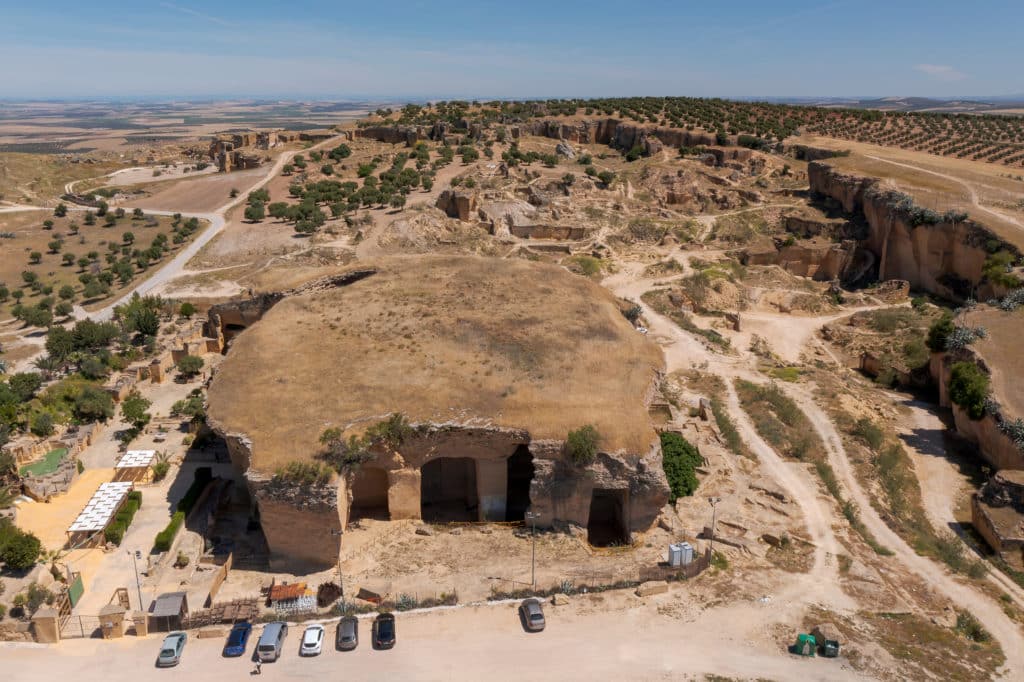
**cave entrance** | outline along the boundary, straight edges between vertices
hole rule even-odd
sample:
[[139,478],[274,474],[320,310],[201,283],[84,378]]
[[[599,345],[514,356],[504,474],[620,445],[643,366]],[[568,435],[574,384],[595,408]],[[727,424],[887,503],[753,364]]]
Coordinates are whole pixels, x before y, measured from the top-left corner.
[[421,469],[421,517],[424,521],[438,523],[458,521],[479,521],[479,504],[477,492],[477,480],[476,461],[470,458],[450,457],[442,457],[427,462]]
[[223,331],[225,347],[226,349],[227,344],[240,334],[240,333],[246,329],[245,325],[229,323],[223,326]]
[[534,474],[533,457],[526,444],[521,444],[507,460],[506,521],[522,521],[530,504],[530,488]]
[[389,478],[387,470],[363,466],[359,469],[354,478],[352,490],[352,504],[349,516],[349,521],[364,518],[369,518],[381,520],[390,520],[388,501]]
[[629,544],[629,537],[626,521],[626,497],[627,491],[623,489],[593,489],[588,520],[588,542],[593,546],[604,547]]

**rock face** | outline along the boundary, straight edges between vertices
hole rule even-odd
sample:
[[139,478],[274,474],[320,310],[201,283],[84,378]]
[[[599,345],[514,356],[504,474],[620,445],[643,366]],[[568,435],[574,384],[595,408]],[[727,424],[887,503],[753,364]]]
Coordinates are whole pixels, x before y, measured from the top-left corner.
[[[377,260],[374,267],[349,270],[296,287],[287,295],[269,295],[215,308],[208,323],[220,330],[228,319],[243,327],[218,369],[208,393],[207,424],[226,441],[231,461],[256,503],[275,567],[297,574],[327,569],[337,560],[338,533],[351,518],[418,519],[441,522],[522,520],[527,511],[536,513],[539,526],[585,526],[598,542],[625,542],[654,524],[670,493],[661,464],[659,440],[649,412],[664,366],[660,348],[633,328],[622,314],[618,300],[598,285],[555,266],[518,259],[434,256]],[[346,437],[384,429],[389,440],[375,442],[359,468],[316,483],[300,483],[307,472],[319,480],[324,463],[320,433],[336,425]],[[563,445],[568,433],[591,422],[601,435],[599,451],[591,462],[575,464]],[[541,298],[559,302],[541,317],[534,313]],[[384,310],[407,322],[400,332]],[[387,415],[404,414],[397,427]]]
[[426,137],[422,128],[415,126],[372,126],[363,128],[358,128],[355,132],[355,137],[369,139],[390,144],[398,144],[403,143],[411,147],[418,141]]
[[661,463],[661,453],[655,444],[645,455],[600,452],[590,465],[576,466],[566,461],[563,441],[531,441],[528,431],[448,425],[417,425],[416,434],[396,449],[376,448],[374,460],[362,465],[358,471],[324,485],[300,485],[263,477],[250,469],[251,453],[245,439],[225,433],[232,462],[237,470],[244,473],[250,490],[259,508],[260,521],[271,552],[271,569],[299,574],[327,569],[337,562],[341,533],[355,506],[365,502],[374,480],[383,486],[373,493],[385,496],[389,519],[421,519],[424,490],[423,471],[430,463],[454,455],[472,462],[470,479],[479,521],[505,521],[523,501],[510,498],[509,457],[530,455],[533,471],[528,490],[529,511],[537,514],[536,524],[541,527],[589,526],[594,494],[612,495],[621,501],[620,522],[627,537],[652,527],[670,495]]
[[556,145],[555,152],[559,155],[571,160],[575,159],[576,155],[575,149],[568,143],[563,140]]
[[449,189],[442,192],[439,196],[436,203],[436,207],[444,211],[447,216],[458,219],[462,221],[470,221],[476,215],[477,209],[477,194],[474,192],[460,191]]
[[271,549],[271,570],[297,573],[328,568],[337,563],[344,517],[339,514],[338,503],[339,495],[344,489],[334,485],[298,485],[274,480],[264,481],[248,477],[249,488],[259,508],[262,529]]
[[979,223],[956,216],[942,216],[935,222],[923,222],[914,216],[915,207],[903,195],[883,188],[877,179],[844,174],[821,162],[811,162],[808,167],[811,193],[833,198],[849,213],[862,213],[869,225],[869,232],[862,245],[875,255],[879,264],[879,279],[905,279],[916,289],[921,289],[949,299],[963,300],[971,296],[984,299],[1006,293],[985,280],[983,270],[987,257],[994,252],[1003,249],[1019,257],[1018,249],[1003,240]]
[[838,244],[820,240],[813,240],[775,248],[767,247],[759,249],[753,248],[744,251],[741,255],[742,263],[750,265],[778,265],[796,275],[822,281],[838,280],[848,282],[856,281],[870,268],[874,261],[871,253],[857,248],[857,243],[849,239]]
[[951,402],[948,395],[948,387],[953,364],[962,360],[972,361],[984,368],[987,364],[968,347],[955,356],[948,353],[933,354],[930,366],[932,377],[939,387],[940,405],[951,408],[957,433],[978,446],[979,451],[984,459],[992,466],[999,469],[1024,469],[1024,454],[1000,428],[999,421],[991,414],[986,414],[981,420],[972,420],[963,408]]
[[[519,134],[524,134],[565,140],[579,144],[605,144],[621,149],[630,149],[636,145],[644,146],[656,143],[673,148],[703,146],[711,146],[717,144],[716,135],[673,128],[651,127],[625,123],[613,118],[586,120],[574,123],[564,123],[554,120],[535,120],[522,124],[519,128]],[[647,143],[651,138],[655,142]],[[735,137],[730,141],[735,144]]]

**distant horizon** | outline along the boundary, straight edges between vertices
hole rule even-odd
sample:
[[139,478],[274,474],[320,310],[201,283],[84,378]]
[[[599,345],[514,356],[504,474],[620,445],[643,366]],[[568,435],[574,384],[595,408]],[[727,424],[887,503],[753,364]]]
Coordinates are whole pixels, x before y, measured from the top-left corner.
[[422,96],[392,95],[332,95],[324,93],[294,94],[240,94],[219,96],[200,94],[187,94],[139,96],[104,94],[98,93],[90,96],[37,97],[0,96],[0,103],[179,103],[184,104],[241,102],[270,103],[279,102],[349,104],[356,105],[363,104],[370,105],[448,101],[508,102],[519,101],[620,99],[658,97],[685,97],[701,99],[719,99],[735,101],[757,101],[773,103],[858,101],[863,102],[891,100],[925,99],[943,103],[961,101],[980,103],[1024,103],[1024,93],[999,95],[959,95],[941,96],[916,94],[910,95],[811,95],[789,96],[657,94],[564,96],[560,97],[530,96],[488,97],[466,94],[457,94]]
[[592,0],[584,12],[568,3],[484,0],[406,0],[385,16],[376,5],[295,0],[285,8],[265,0],[158,0],[152,3],[106,0],[86,4],[64,0],[8,4],[0,28],[0,61],[17,67],[0,70],[0,94],[29,101],[131,98],[237,99],[250,92],[276,98],[355,97],[366,99],[532,99],[627,96],[641,92],[735,99],[832,98],[835,92],[926,93],[934,99],[966,98],[962,93],[1024,93],[1024,73],[1020,69],[1020,26],[1024,24],[1024,3],[1001,0],[934,0],[925,7],[883,0],[746,0],[696,4],[641,0],[626,7],[610,0]]

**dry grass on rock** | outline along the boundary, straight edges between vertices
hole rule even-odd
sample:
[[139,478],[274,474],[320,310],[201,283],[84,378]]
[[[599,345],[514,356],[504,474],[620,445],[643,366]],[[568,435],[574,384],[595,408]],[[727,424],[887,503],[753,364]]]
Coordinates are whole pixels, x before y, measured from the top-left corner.
[[242,432],[252,439],[255,467],[268,470],[288,461],[312,456],[318,450],[317,437],[329,425],[360,430],[392,412],[403,412],[414,422],[491,424],[528,430],[533,438],[565,438],[568,431],[592,423],[603,436],[602,449],[646,452],[655,436],[643,399],[664,362],[659,347],[635,331],[622,315],[614,298],[597,284],[554,266],[520,260],[498,260],[469,257],[419,257],[382,260],[377,274],[344,288],[286,298],[236,340],[210,390],[210,417],[228,432]]

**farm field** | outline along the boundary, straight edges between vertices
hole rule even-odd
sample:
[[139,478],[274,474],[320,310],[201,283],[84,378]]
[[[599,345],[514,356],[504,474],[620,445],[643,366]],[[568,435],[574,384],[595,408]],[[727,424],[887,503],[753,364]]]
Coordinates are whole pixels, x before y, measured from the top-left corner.
[[[180,220],[168,215],[136,217],[130,212],[107,227],[105,218],[95,217],[95,225],[86,225],[86,211],[70,208],[65,217],[57,217],[50,211],[23,211],[0,214],[0,231],[4,236],[0,242],[0,315],[7,318],[15,305],[31,306],[49,300],[51,306],[61,301],[73,304],[97,303],[128,289],[181,247],[203,228],[202,223],[186,237],[184,227],[189,218]],[[152,251],[155,242],[160,247]]]

